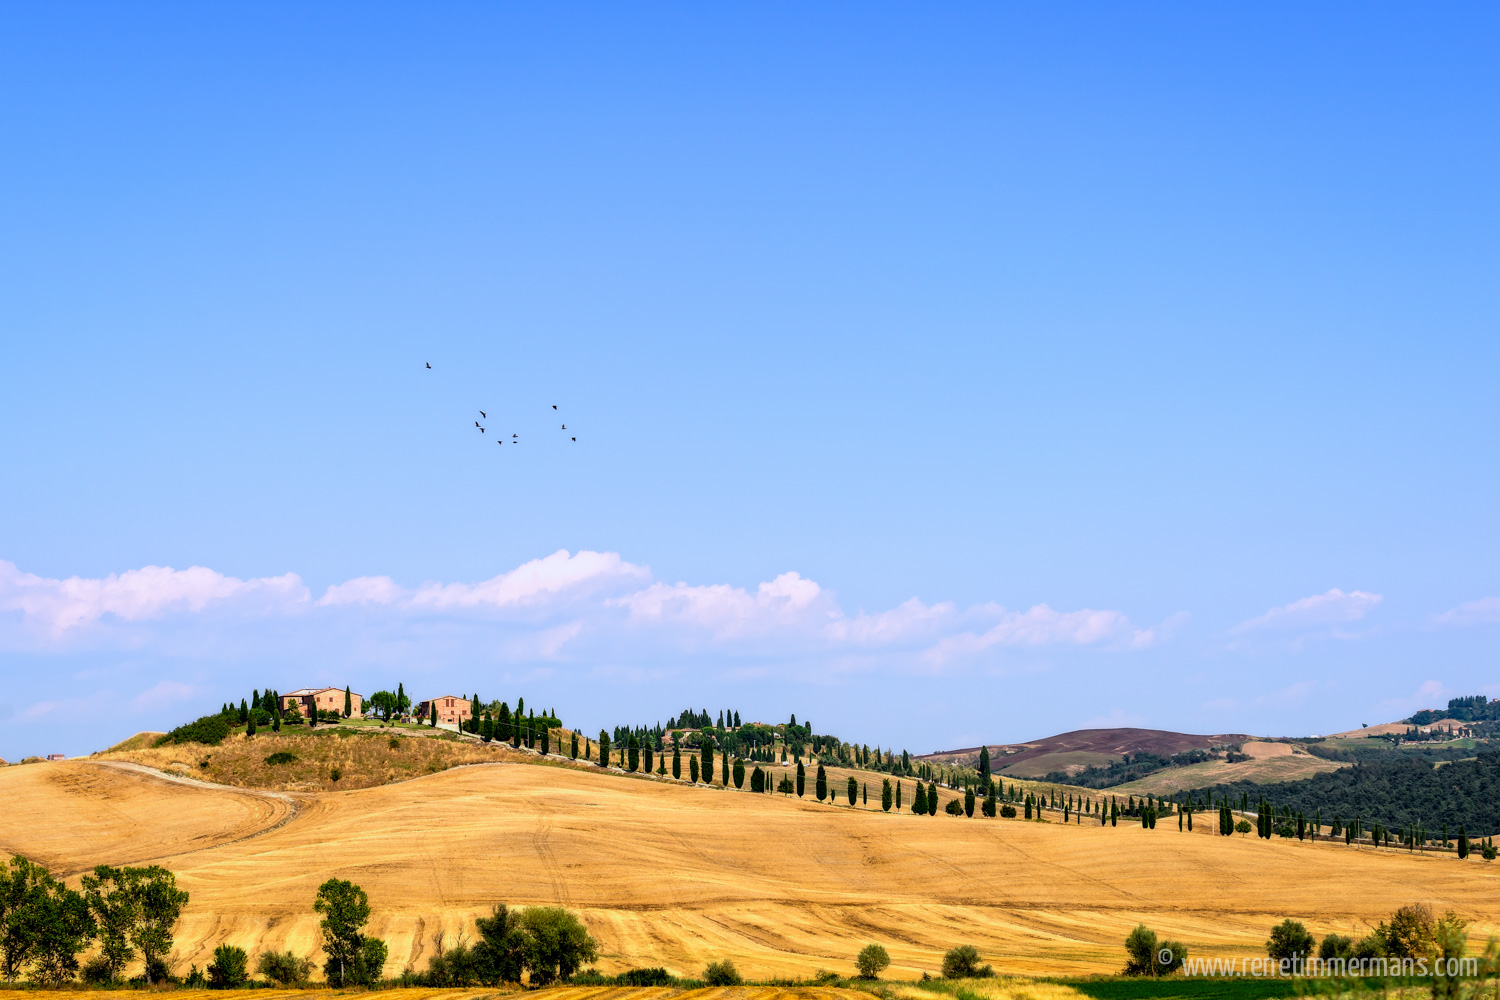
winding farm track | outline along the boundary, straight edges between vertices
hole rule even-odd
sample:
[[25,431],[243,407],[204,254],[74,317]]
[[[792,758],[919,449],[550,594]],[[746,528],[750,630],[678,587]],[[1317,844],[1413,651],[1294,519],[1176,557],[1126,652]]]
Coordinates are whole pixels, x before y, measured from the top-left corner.
[[[435,935],[473,937],[473,919],[496,905],[565,905],[583,918],[601,945],[601,970],[660,965],[678,974],[696,974],[708,960],[729,957],[751,978],[810,976],[819,967],[847,973],[859,948],[873,940],[888,947],[894,978],[935,970],[945,949],[971,942],[1000,970],[1023,975],[1116,972],[1125,933],[1141,921],[1203,956],[1261,954],[1268,929],[1287,915],[1304,920],[1315,933],[1358,933],[1409,901],[1454,909],[1472,921],[1476,939],[1500,930],[1500,872],[1481,862],[1307,843],[1141,829],[897,814],[564,768],[501,763],[463,767],[397,784],[339,792],[271,793],[219,786],[115,763],[79,761],[0,768],[0,848],[28,855],[71,878],[98,863],[160,863],[172,869],[192,899],[177,930],[176,964],[205,966],[220,942],[317,955],[321,941],[311,904],[319,883],[331,877],[351,879],[368,890],[374,914],[369,930],[389,943],[392,975],[408,963],[421,967]],[[612,1000],[603,993],[578,993],[557,1000]]]

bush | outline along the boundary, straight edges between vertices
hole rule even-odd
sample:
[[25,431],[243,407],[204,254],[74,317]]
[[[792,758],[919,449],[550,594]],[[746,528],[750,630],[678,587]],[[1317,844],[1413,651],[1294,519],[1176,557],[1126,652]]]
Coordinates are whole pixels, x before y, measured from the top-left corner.
[[518,915],[519,928],[526,936],[523,952],[532,985],[544,985],[560,978],[565,979],[572,976],[584,962],[596,961],[598,957],[597,945],[585,926],[575,915],[559,907],[528,907]]
[[399,749],[401,743],[401,739],[397,737],[390,737],[388,740],[388,747],[391,749]]
[[111,980],[111,973],[110,962],[101,954],[89,959],[84,965],[81,971],[81,976],[84,982],[96,986],[108,984]]
[[1313,937],[1300,922],[1288,918],[1274,928],[1266,944],[1268,955],[1273,959],[1301,962],[1313,953],[1315,942]]
[[268,952],[260,954],[257,966],[257,974],[284,987],[296,986],[307,982],[311,971],[311,962],[307,959],[299,957],[289,950],[281,953]]
[[709,963],[705,968],[702,975],[703,980],[708,986],[717,987],[737,986],[742,984],[743,980],[733,963],[728,958],[720,961]]
[[990,965],[980,965],[980,954],[973,945],[961,945],[949,950],[944,956],[942,966],[942,977],[948,979],[973,978],[986,978],[995,975]]
[[1353,939],[1334,933],[1330,933],[1324,937],[1319,947],[1318,957],[1322,960],[1345,959],[1349,958],[1355,948]]
[[1125,944],[1128,956],[1124,974],[1129,975],[1159,976],[1168,974],[1182,967],[1187,956],[1187,948],[1178,941],[1159,941],[1154,931],[1144,925],[1138,925],[1127,937]]
[[956,798],[949,801],[945,808],[947,814],[955,816],[962,815],[964,812],[963,804]]
[[1011,805],[1007,804],[1000,807],[1000,816],[1004,818],[1012,819],[1016,817],[1016,809]]
[[299,759],[295,754],[285,751],[279,751],[269,755],[264,758],[264,762],[268,765],[275,766],[289,764],[293,763]]
[[197,743],[217,746],[233,731],[230,722],[221,715],[203,716],[192,722],[176,728],[156,740],[153,745],[159,747],[163,746],[190,743]]
[[236,989],[245,987],[249,981],[247,954],[244,949],[224,943],[218,946],[214,953],[214,961],[208,966],[207,973],[210,989]]
[[872,980],[878,978],[879,973],[890,965],[890,959],[887,951],[879,944],[872,943],[865,946],[859,953],[856,959],[856,965],[860,978]]
[[1431,910],[1421,903],[1399,908],[1392,916],[1390,922],[1383,935],[1387,954],[1396,958],[1419,958],[1427,956],[1431,951],[1434,938],[1435,923]]
[[663,967],[650,967],[627,970],[614,977],[614,985],[636,987],[664,987],[673,985],[675,981],[674,977]]
[[334,766],[330,772],[330,780],[337,782],[342,779],[342,772],[340,767]]

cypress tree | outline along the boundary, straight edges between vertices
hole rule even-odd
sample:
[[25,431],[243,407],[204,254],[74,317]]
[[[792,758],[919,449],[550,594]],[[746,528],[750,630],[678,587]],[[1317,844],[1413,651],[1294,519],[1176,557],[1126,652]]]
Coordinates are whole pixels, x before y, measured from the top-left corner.
[[247,716],[246,731],[247,737],[255,735],[257,730],[256,725],[256,721],[254,711],[250,711]]
[[343,716],[345,718],[350,718],[352,715],[352,692],[350,687],[346,686]]
[[804,796],[805,788],[805,772],[803,763],[799,760],[797,763],[796,776],[796,792],[799,798]]
[[743,787],[745,776],[745,766],[743,758],[736,756],[733,766],[733,780],[735,788],[739,789]]
[[605,730],[601,729],[600,733],[599,752],[599,766],[607,769],[610,765],[610,739],[609,735]]
[[653,771],[653,750],[650,739],[644,740],[643,751],[643,771],[648,774]]
[[544,725],[541,730],[541,744],[540,751],[543,756],[549,755],[550,751],[550,727]]
[[730,768],[727,752],[727,739],[721,753],[720,770],[721,780],[725,787],[727,788],[731,779]]
[[975,795],[972,786],[965,789],[964,806],[965,816],[972,819],[975,807]]
[[579,753],[579,746],[577,733],[575,732],[571,735],[570,755],[570,759],[577,760]]
[[1466,859],[1470,853],[1470,843],[1466,833],[1465,825],[1461,824],[1458,836],[1457,851],[1457,857],[1460,859]]
[[851,807],[856,804],[858,796],[858,781],[851,775],[847,780],[847,795],[848,803]]
[[891,810],[893,802],[893,795],[892,784],[889,778],[885,778],[883,782],[881,797],[881,805],[883,811],[888,812]]
[[864,808],[868,806],[868,783],[862,783],[861,790],[861,804]]
[[815,793],[817,798],[821,803],[828,793],[827,781],[824,766],[820,763],[817,771],[815,785]]
[[274,732],[280,732],[282,724],[282,715],[280,707],[280,700],[279,693],[275,693],[273,701],[274,707],[272,728]]
[[713,744],[711,738],[704,736],[701,751],[702,761],[700,769],[704,783],[711,784],[713,780],[714,766]]
[[691,782],[696,784],[699,780],[700,775],[699,758],[697,755],[691,757],[689,761],[690,765],[690,778]]
[[898,812],[902,809],[902,783],[898,780],[895,785],[895,801],[894,808]]
[[927,815],[936,815],[938,810],[938,795],[936,782],[929,783],[928,792]]
[[239,710],[239,722],[242,724],[246,724],[249,719],[249,713],[246,700],[242,698],[241,704]]
[[672,778],[681,780],[681,755],[679,745],[674,741],[672,760]]
[[640,751],[638,738],[632,734],[628,739],[627,746],[627,759],[626,770],[631,773],[636,772],[639,768],[639,755]]

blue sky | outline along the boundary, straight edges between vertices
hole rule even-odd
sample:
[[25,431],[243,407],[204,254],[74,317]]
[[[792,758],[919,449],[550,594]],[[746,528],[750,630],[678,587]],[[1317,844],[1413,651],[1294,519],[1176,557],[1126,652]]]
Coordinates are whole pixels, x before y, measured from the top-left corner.
[[1399,717],[1457,694],[1500,694],[1500,530],[1497,519],[1500,14],[1486,6],[1020,7],[598,5],[536,11],[487,5],[58,5],[0,13],[0,339],[0,664],[0,755],[87,751],[141,728],[168,726],[258,687],[316,684],[528,698],[584,728],[661,719],[687,705],[777,721],[794,711],[825,732],[922,751],[1118,722],[1203,732],[1316,733]]

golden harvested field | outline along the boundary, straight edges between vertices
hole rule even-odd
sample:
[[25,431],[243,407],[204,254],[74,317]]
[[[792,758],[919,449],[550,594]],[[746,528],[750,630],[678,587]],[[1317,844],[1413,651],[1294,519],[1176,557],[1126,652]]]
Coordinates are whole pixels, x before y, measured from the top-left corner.
[[[797,986],[785,987],[727,987],[692,989],[641,987],[594,987],[565,986],[526,992],[527,1000],[869,1000],[870,994],[854,990],[826,987]],[[407,988],[383,990],[275,989],[257,990],[255,996],[261,1000],[318,1000],[322,998],[357,997],[361,1000],[487,1000],[515,995],[520,989],[482,989]],[[1041,992],[1033,995],[1033,1000],[1074,1000],[1081,996],[1068,988],[1040,984]],[[175,990],[170,994],[176,1000],[219,1000],[224,993],[210,990]],[[163,994],[144,990],[111,990],[109,996],[118,1000],[153,1000]],[[90,1000],[99,996],[96,991],[48,991],[49,996]],[[35,1000],[35,991],[0,990],[0,1000]],[[932,998],[934,994],[924,992],[923,997]],[[997,994],[992,1000],[1006,1000]],[[905,993],[897,986],[898,996]],[[990,999],[991,993],[980,994]]]
[[1205,788],[1218,784],[1243,780],[1260,783],[1300,780],[1350,765],[1317,757],[1292,744],[1261,741],[1246,741],[1241,749],[1251,760],[1232,763],[1222,760],[1214,760],[1158,772],[1137,780],[1104,790],[1105,795],[1168,795],[1181,790]]
[[1180,833],[1165,824],[1156,830],[895,814],[707,788],[581,769],[505,763],[460,767],[400,783],[347,791],[272,793],[191,784],[115,764],[76,761],[0,768],[0,795],[7,807],[0,848],[25,854],[72,878],[96,863],[150,861],[170,867],[193,897],[178,929],[177,967],[204,966],[219,942],[317,955],[320,938],[311,905],[317,885],[329,877],[350,878],[368,890],[374,914],[369,930],[390,944],[389,975],[424,966],[439,931],[451,941],[494,903],[564,905],[580,914],[600,942],[604,972],[651,964],[694,975],[710,960],[729,956],[751,978],[808,976],[821,967],[849,975],[857,949],[874,940],[891,951],[893,979],[937,970],[943,950],[972,942],[1000,972],[1025,975],[1113,972],[1121,966],[1123,936],[1139,921],[1185,943],[1198,955],[1261,955],[1269,927],[1295,915],[1316,933],[1356,931],[1406,902],[1421,901],[1468,916],[1478,937],[1499,931],[1500,869],[1480,862],[1318,844]]

